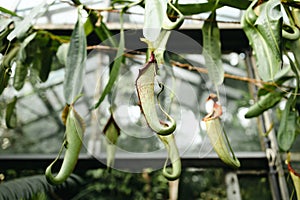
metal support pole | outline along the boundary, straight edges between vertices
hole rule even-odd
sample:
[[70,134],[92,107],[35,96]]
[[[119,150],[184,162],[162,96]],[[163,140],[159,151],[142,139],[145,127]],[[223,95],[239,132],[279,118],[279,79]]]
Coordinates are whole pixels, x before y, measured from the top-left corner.
[[[267,136],[263,137],[262,148],[264,148],[267,156],[269,168],[269,178],[270,186],[272,194],[274,200],[289,200],[289,195],[287,185],[285,178],[278,146],[276,136],[274,129],[272,129]],[[252,57],[251,52],[247,51],[246,54],[246,65],[248,66],[248,70],[249,76],[253,78],[257,78],[257,72],[256,68],[255,61]],[[260,124],[259,128],[261,133],[267,133],[270,126],[271,127],[270,112],[265,112],[259,119]],[[256,93],[257,88],[252,86],[252,94]]]

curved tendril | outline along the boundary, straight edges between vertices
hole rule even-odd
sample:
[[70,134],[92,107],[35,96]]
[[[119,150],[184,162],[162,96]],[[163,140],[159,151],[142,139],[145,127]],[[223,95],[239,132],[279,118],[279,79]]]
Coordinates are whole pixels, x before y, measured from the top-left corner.
[[178,17],[175,22],[173,22],[169,19],[167,15],[164,16],[162,27],[163,28],[167,30],[172,30],[180,27],[184,20],[184,15],[170,2],[172,1],[168,1],[168,4],[176,13],[177,11]]
[[[158,135],[160,139],[164,144],[168,152],[168,157],[164,165],[163,172],[164,177],[171,181],[179,178],[181,173],[181,161],[177,146],[175,140],[175,139],[173,134],[169,134],[171,135],[163,136]],[[170,159],[172,166],[171,173],[170,171],[167,167],[168,161]]]
[[154,57],[154,55],[152,52],[150,60],[146,63],[145,67],[139,70],[139,74],[136,80],[136,86],[140,104],[141,109],[150,128],[158,134],[161,135],[168,135],[174,132],[176,128],[176,124],[175,120],[162,109],[160,105],[159,106],[163,113],[165,114],[169,121],[169,123],[164,122],[159,119],[156,110],[156,105],[154,95],[154,82],[157,69],[157,63]]
[[292,40],[296,40],[299,39],[300,35],[300,31],[299,30],[296,26],[286,25],[285,26],[291,27],[289,28],[293,31],[291,32],[287,31],[283,29],[282,30],[282,37],[286,39]]

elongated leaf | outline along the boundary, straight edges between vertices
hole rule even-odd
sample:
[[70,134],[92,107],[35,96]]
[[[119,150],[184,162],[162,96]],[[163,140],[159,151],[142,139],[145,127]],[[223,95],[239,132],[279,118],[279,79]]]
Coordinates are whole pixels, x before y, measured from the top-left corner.
[[205,63],[208,69],[208,74],[209,78],[215,86],[222,84],[224,79],[224,70],[222,65],[221,54],[220,32],[216,21],[216,13],[214,10],[205,22],[202,29],[203,37],[203,53],[205,61]]
[[108,82],[105,87],[99,99],[95,105],[94,106],[95,109],[99,107],[102,102],[105,98],[107,94],[111,91],[112,87],[118,76],[120,67],[121,67],[125,45],[124,33],[123,24],[123,20],[121,20],[121,24],[120,37],[119,45],[117,53],[115,58],[113,64]]
[[11,75],[12,70],[9,68],[5,68],[1,63],[0,68],[0,94],[2,94],[2,93],[7,86],[8,84],[9,79]]
[[22,43],[19,50],[17,57],[18,57],[17,59],[23,62],[25,62],[27,57],[26,50],[25,50],[28,44],[36,37],[37,33],[36,32],[32,34],[27,37]]
[[49,32],[45,31],[39,31],[38,30],[37,35],[33,41],[26,50],[27,57],[26,62],[28,63],[32,63],[31,73],[32,71],[36,69],[36,73],[39,77],[42,82],[45,82],[48,78],[50,72],[52,68],[52,62],[55,58],[55,55],[59,46],[61,43],[57,40],[52,39],[51,35]]
[[285,108],[282,113],[282,116],[280,120],[280,125],[278,130],[277,139],[279,147],[284,151],[288,151],[291,147],[294,142],[296,135],[296,128],[297,112],[293,109],[293,105],[295,101],[294,96],[291,96],[288,100],[286,104]]
[[94,28],[94,23],[96,23],[95,21],[91,19],[91,15],[92,17],[91,13],[88,18],[84,24],[84,28],[86,36],[88,36],[93,32]]
[[261,97],[260,98],[257,102],[250,107],[248,111],[245,115],[245,118],[250,118],[255,117],[261,114],[265,111],[275,106],[281,100],[285,93],[281,92],[272,91]]
[[64,89],[64,95],[66,103],[71,104],[75,98],[81,91],[83,87],[83,80],[85,72],[85,68],[87,55],[86,46],[87,46],[86,42],[86,38],[84,30],[84,25],[82,20],[81,11],[82,7],[78,7],[78,19],[71,36],[71,40],[67,56],[65,72]]
[[261,96],[268,94],[270,92],[275,91],[278,86],[282,86],[282,84],[289,80],[290,80],[294,77],[292,76],[283,76],[281,77],[277,80],[276,80],[274,85],[267,85],[267,84],[263,87],[258,90],[258,94],[256,95]]
[[28,73],[29,63],[26,62],[27,55],[26,50],[26,48],[31,41],[36,37],[36,32],[26,38],[22,43],[17,56],[16,68],[15,72],[13,85],[16,90],[20,90],[23,86],[24,84]]
[[39,17],[43,15],[48,9],[48,7],[55,1],[49,2],[51,1],[43,1],[43,2],[31,10],[29,14],[21,21],[15,24],[15,28],[7,37],[8,40],[11,41],[15,38],[20,38],[24,37],[25,34],[30,28],[32,26],[34,21]]
[[118,47],[118,45],[115,39],[115,38],[112,33],[108,28],[104,22],[102,21],[100,26],[99,27],[95,27],[95,32],[99,38],[103,43],[105,45],[109,45],[113,47]]
[[57,56],[59,62],[64,65],[66,66],[68,55],[68,54],[70,43],[65,43],[61,44],[58,48],[56,55],[56,58]]
[[[183,4],[179,4],[177,7],[180,12],[184,15],[191,15],[198,14],[211,11],[214,7],[215,9],[215,2],[211,1],[204,3],[199,3]],[[218,5],[218,7],[222,7],[219,5]]]
[[15,96],[12,100],[12,101],[7,104],[6,111],[5,122],[6,120],[6,126],[9,128],[14,128],[16,125],[16,107],[17,97]]
[[216,1],[218,0],[214,0],[214,2],[218,2],[219,4],[229,6],[234,8],[243,9],[241,10],[247,9],[251,2],[252,1],[246,0],[220,0]]
[[12,16],[19,17],[16,13],[12,11],[0,6],[0,12],[2,12],[8,14]]
[[167,6],[167,2],[162,0],[145,0],[145,10],[144,19],[143,34],[146,39],[150,41],[154,41],[158,38],[161,28],[163,20],[163,17],[166,12]]
[[241,21],[243,29],[246,34],[253,49],[257,60],[258,70],[259,76],[265,81],[273,81],[276,74],[279,70],[282,64],[281,55],[281,34],[282,16],[280,12],[280,2],[277,0],[271,0],[259,6],[262,6],[261,14],[258,18],[254,12],[253,8],[257,1],[253,1],[243,16]]
[[29,65],[27,65],[27,64],[20,61],[17,61],[16,64],[16,66],[14,78],[13,85],[16,90],[21,90],[23,87],[25,83],[26,79],[28,73]]
[[[85,26],[85,31],[87,35],[92,33],[94,31],[98,37],[104,45],[108,45],[114,47],[118,47],[118,45],[115,39],[115,37],[113,37],[113,35],[106,25],[105,22],[102,21],[103,17],[98,15],[96,12],[91,12],[89,15],[88,19],[85,23],[84,28]],[[101,18],[100,24],[99,22],[99,18]]]

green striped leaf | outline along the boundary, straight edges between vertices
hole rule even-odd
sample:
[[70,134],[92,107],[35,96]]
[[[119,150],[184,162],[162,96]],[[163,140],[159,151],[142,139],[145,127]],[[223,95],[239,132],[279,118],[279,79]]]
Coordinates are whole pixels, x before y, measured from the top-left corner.
[[214,10],[208,18],[204,23],[202,30],[203,36],[203,53],[205,61],[206,66],[208,69],[208,74],[209,78],[213,83],[215,86],[222,84],[224,79],[224,70],[222,65],[221,54],[220,32],[216,21],[216,13]]
[[81,14],[82,7],[78,7],[78,17],[77,22],[72,33],[71,38],[70,45],[68,49],[66,64],[65,71],[65,78],[63,88],[64,86],[64,94],[65,100],[67,104],[71,104],[75,98],[75,97],[79,95],[83,87],[83,81],[85,72],[85,68],[87,55],[86,47],[87,45],[86,41],[86,37],[84,29],[84,26]]
[[94,106],[95,109],[99,107],[102,102],[105,98],[106,96],[111,90],[119,74],[119,70],[121,66],[123,58],[123,55],[125,47],[125,42],[124,33],[122,15],[121,17],[121,23],[120,38],[118,50],[112,66],[109,79],[99,99],[95,105]]
[[163,17],[167,7],[167,2],[166,2],[162,0],[145,0],[145,10],[144,19],[143,34],[146,39],[150,41],[154,41],[158,38],[161,28],[163,21]]

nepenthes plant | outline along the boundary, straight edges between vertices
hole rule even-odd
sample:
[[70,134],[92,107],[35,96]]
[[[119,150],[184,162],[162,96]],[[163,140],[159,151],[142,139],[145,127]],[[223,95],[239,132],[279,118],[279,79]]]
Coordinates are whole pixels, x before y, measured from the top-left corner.
[[205,123],[206,127],[206,131],[212,145],[215,151],[218,155],[222,161],[233,168],[237,168],[240,167],[240,163],[238,159],[235,155],[231,147],[227,136],[224,127],[221,122],[222,108],[220,104],[219,103],[217,95],[213,94],[210,94],[207,100],[212,102],[212,108],[208,108],[209,113],[202,119]]
[[168,123],[163,121],[159,119],[156,109],[155,95],[154,92],[155,77],[157,73],[158,68],[154,53],[152,52],[149,60],[142,69],[139,70],[139,74],[136,80],[136,86],[142,112],[143,113],[150,128],[158,134],[161,135],[166,135],[170,134],[174,132],[176,128],[176,123],[174,119],[167,113],[162,109],[161,110],[166,116],[170,122]]
[[[63,183],[70,176],[74,169],[76,165],[83,142],[83,138],[85,130],[85,124],[83,120],[76,111],[73,105],[67,105],[65,111],[67,112],[66,117],[66,127],[65,138],[60,151],[57,157],[47,168],[45,172],[46,177],[49,183],[54,184],[54,185]],[[52,168],[59,158],[64,148],[66,148],[65,154],[63,160],[63,162],[59,171],[56,175],[53,175]]]
[[[58,35],[53,31],[33,26],[34,22],[49,10],[55,1],[44,1],[23,17],[16,12],[0,7],[0,93],[5,100],[4,120],[6,129],[14,129],[17,125],[16,107],[23,109],[18,102],[28,86],[34,88],[43,84],[47,85],[51,72],[63,68],[64,76],[62,83],[64,101],[60,109],[64,108],[61,125],[65,133],[58,157],[50,164],[45,173],[48,181],[53,184],[60,184],[66,180],[74,170],[83,144],[85,124],[75,103],[82,90],[86,72],[87,51],[96,48],[86,41],[94,36],[103,42],[100,47],[110,52],[109,73],[103,91],[97,91],[98,100],[90,104],[89,112],[99,108],[102,103],[111,104],[109,97],[115,89],[114,85],[129,59],[136,59],[127,44],[123,25],[125,17],[134,13],[127,9],[135,7],[143,10],[142,28],[142,39],[147,42],[147,52],[134,52],[147,58],[139,66],[138,76],[132,83],[132,88],[137,95],[139,107],[148,127],[165,147],[168,156],[161,173],[169,180],[179,179],[181,172],[181,163],[180,154],[175,140],[179,123],[168,109],[163,108],[159,101],[159,95],[164,94],[164,84],[157,81],[160,71],[159,67],[163,60],[171,31],[182,28],[186,19],[201,21],[201,25],[193,27],[192,31],[198,31],[202,38],[197,38],[203,47],[197,54],[203,58],[203,67],[191,66],[185,59],[169,58],[168,71],[178,66],[190,71],[195,70],[207,74],[207,80],[217,95],[211,94],[207,100],[211,106],[206,116],[202,120],[206,125],[207,136],[220,159],[235,170],[242,165],[230,145],[230,138],[227,137],[222,106],[219,102],[219,87],[228,78],[244,81],[255,87],[251,94],[251,101],[247,102],[245,118],[265,119],[265,115],[272,116],[272,126],[265,128],[260,135],[272,143],[271,147],[279,159],[281,154],[294,155],[289,153],[297,146],[300,127],[299,91],[300,79],[300,3],[295,0],[224,0],[200,2],[182,2],[178,0],[165,0],[111,1],[111,5],[101,8],[90,7],[77,0],[70,0],[67,5],[77,9],[78,16],[70,36]],[[239,50],[256,61],[248,65],[250,77],[235,77],[224,71],[222,31],[219,27],[218,9],[226,7],[225,6],[243,11],[239,21],[226,23],[238,25],[249,41],[249,48]],[[111,111],[109,119],[99,132],[104,133],[107,140],[107,165],[109,169],[113,168],[113,164],[117,141],[122,130]],[[113,36],[110,26],[106,21],[104,12],[120,12],[120,36],[118,42]],[[287,166],[299,199],[299,174],[291,166],[289,157]],[[65,149],[63,162],[57,174],[51,170]],[[207,18],[199,18],[198,14],[207,13]],[[112,56],[111,51],[116,53],[116,57]],[[269,137],[268,133],[273,133],[273,137]],[[277,168],[281,161],[277,159]],[[157,93],[156,86],[161,90]],[[188,82],[189,77],[184,77]]]
[[[136,86],[140,107],[149,127],[157,134],[159,138],[164,144],[168,152],[168,155],[171,161],[172,166],[171,173],[167,169],[167,158],[163,171],[163,175],[169,180],[174,180],[178,179],[181,173],[181,163],[180,158],[175,139],[173,134],[176,128],[176,122],[167,112],[163,110],[161,106],[158,101],[160,110],[167,118],[171,122],[167,123],[159,119],[156,109],[154,86],[156,80],[155,77],[157,74],[158,67],[154,52],[151,52],[149,60],[142,69],[139,70],[138,76],[136,80]],[[159,85],[161,86],[161,82]],[[162,92],[161,91],[158,95]]]

